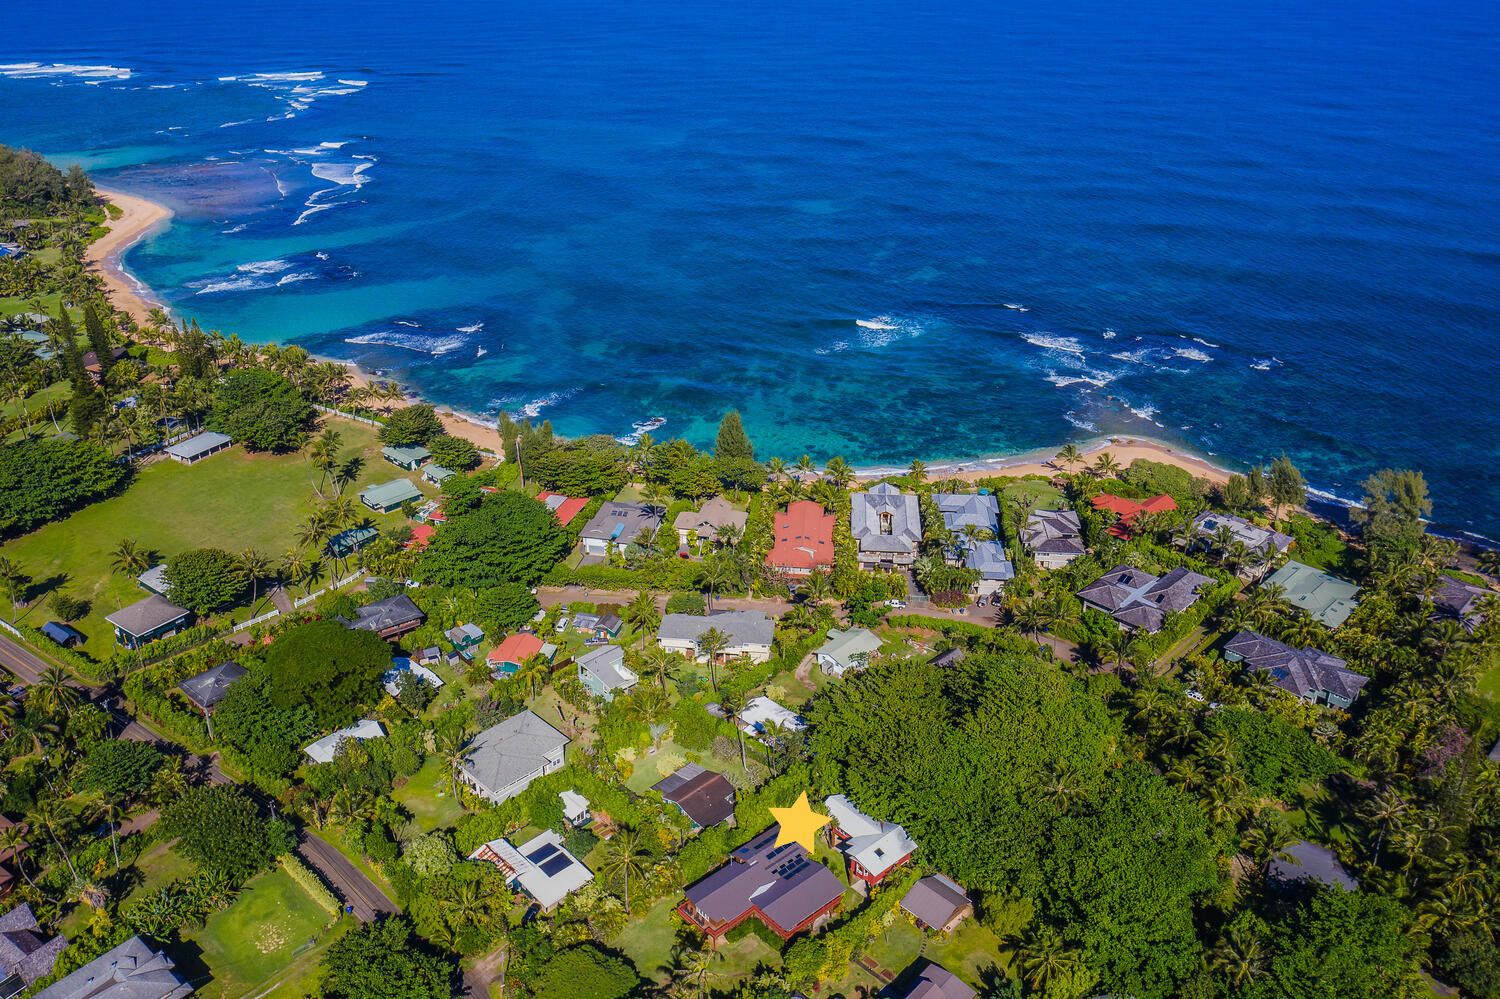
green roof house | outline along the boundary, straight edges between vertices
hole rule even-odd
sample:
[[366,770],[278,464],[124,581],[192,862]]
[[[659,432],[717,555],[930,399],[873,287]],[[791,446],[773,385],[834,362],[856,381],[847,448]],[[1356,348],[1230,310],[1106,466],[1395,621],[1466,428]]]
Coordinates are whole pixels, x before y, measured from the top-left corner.
[[438,464],[429,464],[423,471],[422,475],[425,480],[434,485],[440,486],[448,479],[457,474],[452,470]]
[[387,461],[409,471],[415,471],[431,458],[430,452],[425,448],[418,445],[408,447],[392,446],[386,446],[382,448],[382,454]]
[[326,550],[329,556],[336,559],[346,558],[360,550],[378,537],[379,531],[373,527],[358,527],[348,529],[335,535],[328,540]]
[[881,639],[871,631],[861,628],[852,628],[846,631],[829,629],[827,642],[815,652],[816,657],[824,672],[833,676],[842,677],[850,670],[858,670],[867,665],[871,655],[878,652],[881,646]]
[[1265,585],[1280,587],[1286,600],[1330,628],[1338,628],[1351,615],[1357,605],[1358,587],[1354,584],[1296,561],[1289,561],[1268,578]]
[[366,488],[360,495],[360,499],[367,507],[378,512],[385,513],[400,509],[405,503],[420,500],[423,494],[410,480],[398,479]]

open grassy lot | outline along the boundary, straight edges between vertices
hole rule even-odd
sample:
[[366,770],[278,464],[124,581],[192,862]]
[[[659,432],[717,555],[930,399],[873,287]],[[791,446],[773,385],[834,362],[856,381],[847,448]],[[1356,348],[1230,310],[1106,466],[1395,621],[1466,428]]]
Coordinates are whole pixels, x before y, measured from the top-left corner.
[[1058,509],[1065,505],[1063,494],[1043,478],[1010,478],[1006,483],[1002,491],[1009,500],[1015,501],[1024,497],[1032,499],[1035,509]]
[[465,812],[451,792],[451,782],[448,768],[442,759],[436,755],[428,758],[420,770],[393,792],[392,798],[411,812],[416,823],[425,831],[454,827]]
[[[668,976],[664,969],[669,966],[677,930],[684,924],[672,911],[680,898],[674,897],[660,902],[644,913],[638,913],[621,931],[612,944],[628,955],[644,977],[664,982]],[[710,986],[722,988],[747,975],[762,963],[775,967],[780,967],[780,956],[755,935],[749,935],[735,942],[725,944],[718,951],[719,958],[710,970]]]
[[[146,595],[131,578],[112,572],[112,551],[125,537],[167,556],[198,547],[216,546],[239,552],[252,547],[278,559],[295,545],[295,527],[314,508],[314,474],[304,455],[253,455],[235,447],[190,466],[164,459],[142,469],[125,492],[5,545],[2,553],[36,581],[33,589],[56,588],[91,602],[91,611],[75,625],[89,637],[84,650],[99,660],[113,654],[113,636],[104,616]],[[346,454],[362,454],[366,465],[353,491],[394,478],[401,472],[381,459],[374,428],[338,420]],[[47,607],[35,603],[19,616],[35,627],[49,619]],[[369,515],[378,527],[399,523],[400,514]],[[253,615],[252,608],[242,606],[235,614],[241,620]],[[264,595],[257,610],[265,610]]]
[[220,999],[248,995],[293,970],[289,966],[322,943],[335,918],[316,904],[284,871],[278,869],[253,879],[231,907],[210,917],[203,929],[184,936],[202,948],[202,958],[213,974],[213,980],[200,988],[198,995]]

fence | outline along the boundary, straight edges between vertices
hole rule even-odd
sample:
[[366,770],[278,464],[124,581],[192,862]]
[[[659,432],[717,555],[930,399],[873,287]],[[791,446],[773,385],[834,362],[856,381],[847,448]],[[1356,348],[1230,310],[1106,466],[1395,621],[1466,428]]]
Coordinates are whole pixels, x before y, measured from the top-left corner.
[[373,418],[358,415],[339,409],[318,404],[314,404],[314,409],[325,414],[334,415],[378,428],[384,426],[383,422]]

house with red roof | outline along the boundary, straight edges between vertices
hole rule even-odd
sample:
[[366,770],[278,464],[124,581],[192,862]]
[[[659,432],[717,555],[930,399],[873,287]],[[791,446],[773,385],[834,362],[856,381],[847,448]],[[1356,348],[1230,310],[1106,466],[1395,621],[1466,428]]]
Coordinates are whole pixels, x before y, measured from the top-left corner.
[[535,656],[540,655],[550,661],[557,651],[555,646],[544,642],[537,635],[527,632],[523,632],[508,636],[503,640],[488,654],[487,659],[492,673],[497,677],[514,675],[525,662]]
[[538,494],[537,499],[550,509],[560,525],[565,526],[587,506],[588,498],[577,498],[543,491]]
[[431,542],[436,532],[436,527],[430,523],[422,523],[414,526],[411,531],[411,536],[404,546],[405,550],[418,550],[425,549]]
[[1096,510],[1116,514],[1117,520],[1108,530],[1108,534],[1121,539],[1128,539],[1132,536],[1130,528],[1136,518],[1143,514],[1153,514],[1177,510],[1177,505],[1171,496],[1162,494],[1143,501],[1136,501],[1105,493],[1094,497],[1093,504]]
[[800,500],[790,504],[785,512],[776,516],[774,545],[766,557],[766,564],[773,570],[792,576],[806,576],[817,570],[831,570],[834,560],[834,544],[833,540],[835,517],[818,504],[808,500]]

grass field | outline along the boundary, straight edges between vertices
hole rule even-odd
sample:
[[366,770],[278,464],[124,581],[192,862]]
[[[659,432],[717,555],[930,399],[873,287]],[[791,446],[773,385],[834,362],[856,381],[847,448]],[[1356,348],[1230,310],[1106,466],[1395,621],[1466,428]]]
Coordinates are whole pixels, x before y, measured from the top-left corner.
[[437,755],[429,758],[418,772],[392,794],[393,799],[411,812],[416,823],[425,831],[454,827],[465,812],[451,792],[451,782],[445,762]]
[[[89,637],[84,649],[97,659],[107,658],[114,651],[112,632],[103,617],[145,596],[133,579],[111,571],[112,550],[126,537],[168,556],[193,548],[215,546],[237,552],[254,547],[276,560],[295,546],[295,528],[314,506],[313,477],[305,455],[249,454],[237,447],[188,466],[166,459],[143,468],[125,492],[7,544],[0,551],[36,581],[34,589],[55,588],[92,602],[91,611],[75,625]],[[353,491],[394,478],[401,472],[381,459],[374,428],[338,420],[346,454],[360,453],[366,465]],[[36,627],[51,618],[44,600],[17,614],[23,622]],[[377,526],[396,525],[401,515],[370,515]],[[243,606],[235,616],[248,619],[252,610]],[[262,591],[259,609],[267,604]]]
[[200,988],[197,995],[218,999],[229,999],[259,991],[260,987],[288,973],[292,964],[319,945],[335,919],[280,869],[254,878],[231,907],[210,917],[203,929],[184,936],[202,948],[202,958],[213,974],[213,980]]

